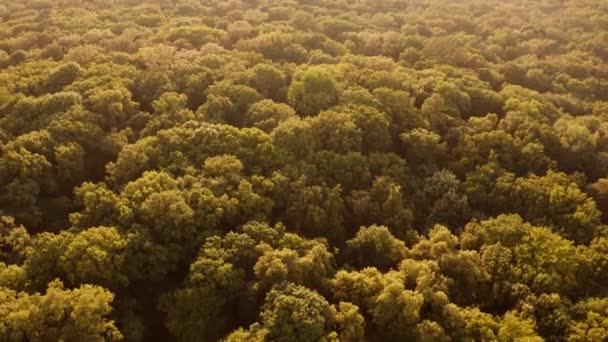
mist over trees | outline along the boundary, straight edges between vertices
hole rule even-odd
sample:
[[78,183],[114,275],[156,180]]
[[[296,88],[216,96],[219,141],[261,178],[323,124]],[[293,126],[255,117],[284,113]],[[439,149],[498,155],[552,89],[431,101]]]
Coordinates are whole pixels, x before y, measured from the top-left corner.
[[608,336],[608,3],[596,0],[168,0],[0,0],[0,341],[301,341],[305,342],[408,341],[543,341],[604,342]]

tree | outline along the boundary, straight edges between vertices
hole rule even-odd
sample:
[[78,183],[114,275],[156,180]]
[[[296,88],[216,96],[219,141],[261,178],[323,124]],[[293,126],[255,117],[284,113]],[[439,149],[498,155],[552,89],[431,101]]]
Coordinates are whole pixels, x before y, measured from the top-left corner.
[[347,112],[339,112],[330,110],[322,112],[319,115],[306,119],[310,122],[312,131],[315,140],[319,146],[319,149],[323,149],[332,151],[343,154],[353,151],[363,151],[363,131],[354,121],[352,116]]
[[222,41],[224,38],[226,33],[224,31],[216,29],[203,25],[193,25],[189,26],[183,26],[175,28],[168,33],[167,40],[171,42],[175,45],[193,48],[199,48],[203,45],[209,43],[216,43]]
[[608,276],[608,36],[606,1],[352,0],[259,1],[255,0],[44,0],[2,1],[0,12],[0,341],[182,340],[187,341],[500,341],[602,341],[606,338],[606,304]]
[[253,38],[239,41],[234,47],[239,50],[244,51],[255,51],[267,58],[274,61],[281,61],[297,63],[301,63],[305,61],[307,55],[307,51],[303,46],[298,43],[294,34],[277,31],[273,31],[269,32],[263,32]]
[[25,51],[21,50],[17,50],[10,54],[10,63],[13,65],[17,65],[22,63],[26,61],[27,57],[27,55]]
[[371,225],[375,223],[379,223],[387,226],[398,238],[407,239],[412,238],[411,225],[413,221],[413,214],[407,203],[401,186],[390,178],[386,177],[379,177],[374,180],[371,189],[354,191],[348,199],[348,204],[353,216],[351,219],[354,223],[356,227]]
[[247,86],[234,84],[224,81],[216,83],[209,88],[207,100],[204,105],[199,108],[199,112],[211,121],[233,125],[237,127],[242,127],[245,115],[251,105],[261,100],[261,95],[254,89]]
[[[125,128],[131,121],[129,120],[138,113],[139,108],[139,104],[133,100],[131,92],[123,87],[105,90],[103,89],[92,90],[90,94],[83,102],[86,108],[97,115],[99,119],[99,125],[104,131],[109,132],[115,129],[118,130]],[[144,127],[131,126],[136,130]]]
[[152,103],[164,93],[169,92],[174,90],[174,85],[166,70],[159,68],[150,68],[138,74],[137,78],[134,80],[132,88],[130,88],[136,100],[141,104],[143,109],[152,109]]
[[351,341],[355,342],[364,341],[365,324],[365,320],[359,311],[357,306],[347,302],[339,302],[338,311],[336,314],[336,325],[338,326],[339,336],[340,340]]
[[69,62],[56,68],[49,76],[47,81],[49,92],[56,92],[62,90],[62,88],[74,82],[84,71],[79,64],[73,62]]
[[306,186],[304,177],[291,184],[292,191],[285,200],[286,202],[284,214],[284,220],[290,226],[308,236],[312,237],[327,236],[332,239],[341,237],[343,233],[344,209],[344,202],[341,196],[342,190],[339,185],[332,188],[325,186]]
[[460,182],[455,175],[446,170],[436,172],[431,176],[423,180],[419,189],[422,189],[415,195],[418,197],[415,202],[417,205],[415,211],[418,216],[417,221],[419,226],[428,227],[434,223],[448,225],[452,227],[459,227],[469,221],[470,215],[470,209],[466,195],[462,191]]
[[329,108],[337,103],[339,98],[339,91],[337,82],[331,74],[324,69],[316,68],[310,68],[300,74],[299,78],[293,81],[289,87],[288,96],[289,101],[298,114],[305,116],[313,116],[324,110]]
[[592,298],[577,304],[575,307],[577,318],[571,329],[568,339],[572,341],[602,341],[608,337],[608,327],[606,324],[606,308],[608,304],[605,298]]
[[[479,223],[472,223],[466,226],[461,242],[465,248],[470,248],[475,244],[482,242],[481,252],[483,262],[490,266],[489,271],[493,276],[495,281],[504,281],[509,284],[521,283],[527,285],[534,293],[569,293],[577,287],[577,272],[581,272],[583,261],[578,255],[572,242],[563,238],[544,227],[535,227],[523,222],[518,215],[504,215],[497,218]],[[508,270],[502,270],[498,268],[507,266]]]
[[259,258],[253,269],[258,280],[257,287],[262,289],[266,289],[286,281],[316,289],[320,291],[326,290],[329,279],[334,270],[333,265],[333,257],[326,247],[320,244],[318,244],[305,251],[298,253],[299,251],[288,248],[273,250],[267,249]]
[[391,132],[393,136],[397,136],[410,130],[423,126],[424,123],[419,111],[414,105],[414,100],[409,93],[385,87],[374,89],[373,93],[376,98],[381,104],[381,110],[388,114],[391,119]]
[[402,241],[394,237],[390,232],[387,227],[379,226],[372,226],[368,227],[361,227],[353,239],[347,241],[347,248],[345,252],[344,260],[350,264],[356,265],[361,268],[366,267],[375,267],[381,270],[385,271],[396,266],[407,254],[407,247]]
[[39,293],[31,295],[14,291],[4,287],[0,288],[0,295],[2,299],[0,306],[0,320],[4,323],[0,335],[6,341],[34,340],[66,340],[117,341],[122,340],[122,335],[111,320],[107,317],[112,311],[111,303],[115,297],[112,293],[100,287],[87,285],[71,290],[65,289],[60,281],[55,281],[50,283],[44,295]]
[[170,128],[188,121],[195,119],[195,114],[186,108],[187,102],[187,96],[173,92],[169,92],[163,94],[151,104],[154,111],[154,115],[152,119],[148,121],[142,132],[143,135],[152,135],[157,131],[166,128]]
[[190,267],[190,272],[182,287],[174,290],[161,298],[161,308],[168,314],[167,326],[173,335],[182,341],[196,341],[202,338],[217,338],[221,336],[223,325],[229,322],[219,322],[215,319],[223,310],[226,303],[236,298],[243,285],[243,271],[228,263],[224,263],[220,260],[216,261],[205,258],[198,258]]
[[250,106],[243,123],[244,126],[255,127],[269,133],[281,123],[288,119],[296,116],[295,111],[288,105],[280,103],[276,103],[271,100],[263,100],[258,102],[257,102]]
[[273,143],[278,149],[283,150],[290,154],[294,158],[307,158],[316,148],[317,141],[316,141],[312,126],[310,121],[300,119],[299,117],[293,117],[279,124],[271,133]]
[[447,147],[446,143],[441,141],[440,135],[422,128],[418,128],[402,134],[400,136],[406,160],[417,169],[420,169],[420,174],[427,174],[433,172],[438,169],[445,159],[447,151]]
[[589,269],[590,273],[589,277],[590,282],[586,292],[593,293],[602,293],[607,290],[604,284],[606,284],[607,271],[608,267],[608,261],[607,246],[608,238],[600,236],[590,242],[589,246],[580,246],[581,257],[589,263]]
[[389,128],[390,121],[387,115],[371,107],[365,106],[348,106],[343,110],[347,113],[351,115],[353,121],[362,132],[362,150],[367,153],[374,152],[386,152],[390,149],[391,139]]
[[196,73],[186,77],[185,87],[182,92],[188,96],[188,108],[195,111],[206,101],[209,87],[214,83],[214,75],[212,70],[208,68],[204,67],[200,71]]
[[52,43],[47,46],[44,51],[42,56],[48,58],[50,58],[56,61],[58,61],[62,60],[65,54],[65,52],[62,46],[56,43]]
[[97,284],[111,288],[115,288],[127,285],[129,281],[125,274],[124,268],[125,258],[125,251],[128,242],[120,234],[114,227],[96,227],[90,228],[78,234],[68,243],[59,259],[59,265],[62,270],[71,284]]
[[260,315],[261,321],[261,326],[268,331],[268,338],[278,341],[292,341],[297,340],[314,342],[328,335],[335,323],[335,309],[321,296],[317,293],[304,287],[289,283],[284,284],[276,286],[268,293]]
[[351,152],[345,155],[340,154],[330,151],[320,151],[314,154],[311,164],[315,166],[314,170],[310,170],[310,174],[309,179],[318,185],[325,184],[331,187],[340,185],[345,193],[349,193],[354,190],[366,188],[371,184],[372,174],[372,170],[370,170],[370,163],[367,157],[358,152]]
[[285,95],[287,88],[286,77],[282,70],[270,64],[258,64],[249,70],[249,77],[248,81],[251,87],[255,89],[266,98],[278,101],[282,101],[285,99]]

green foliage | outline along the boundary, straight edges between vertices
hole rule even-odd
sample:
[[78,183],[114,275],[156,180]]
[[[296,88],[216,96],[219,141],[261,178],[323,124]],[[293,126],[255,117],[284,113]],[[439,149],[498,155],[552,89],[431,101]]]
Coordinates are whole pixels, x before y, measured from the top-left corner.
[[242,270],[236,269],[230,264],[204,258],[198,258],[190,267],[190,272],[183,288],[178,289],[161,298],[161,305],[168,316],[167,326],[174,336],[183,341],[196,341],[202,338],[212,338],[218,323],[212,323],[213,319],[222,312],[223,306],[235,296],[241,288],[244,276]]
[[298,79],[294,80],[289,87],[288,98],[290,103],[299,114],[306,116],[310,116],[318,114],[319,112],[337,104],[339,96],[339,91],[337,83],[333,76],[323,69],[316,68],[312,68],[303,72]]
[[401,341],[605,341],[607,336],[608,256],[608,63],[607,6],[595,0],[464,0],[258,1],[182,0],[159,2],[149,0],[0,0],[0,341],[6,341]]
[[100,287],[87,285],[71,290],[65,289],[60,281],[55,281],[50,283],[44,295],[39,294],[29,295],[25,293],[19,293],[4,287],[0,287],[0,318],[3,322],[0,332],[3,340],[9,341],[34,340],[32,341],[56,340],[122,341],[122,336],[111,319],[107,317],[112,311],[111,303],[115,297],[112,293]]
[[315,292],[304,287],[289,283],[282,285],[278,285],[269,291],[266,297],[265,303],[260,314],[262,328],[268,331],[268,338],[277,341],[292,341],[296,340],[307,341],[317,341],[328,333],[330,328],[334,323],[335,315],[334,310],[324,298]]
[[356,265],[360,267],[373,266],[383,270],[387,270],[397,265],[405,256],[407,252],[407,248],[403,242],[394,237],[386,227],[378,226],[371,226],[369,227],[362,227],[357,233],[355,237],[347,242],[348,249],[344,252],[348,255],[345,260],[349,263]]

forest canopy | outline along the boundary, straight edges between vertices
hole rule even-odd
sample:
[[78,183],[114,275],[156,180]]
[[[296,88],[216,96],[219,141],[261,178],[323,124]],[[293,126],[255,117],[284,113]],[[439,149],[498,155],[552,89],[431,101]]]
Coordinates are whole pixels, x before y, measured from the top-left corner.
[[305,342],[410,341],[540,341],[603,342],[608,338],[608,2],[591,0],[39,0],[0,0],[0,341],[301,341]]

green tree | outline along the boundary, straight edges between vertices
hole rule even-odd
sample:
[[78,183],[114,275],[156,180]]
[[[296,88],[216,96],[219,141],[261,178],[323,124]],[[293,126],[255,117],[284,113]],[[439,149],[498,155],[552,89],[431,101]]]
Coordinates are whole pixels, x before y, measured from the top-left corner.
[[289,88],[288,97],[290,103],[299,114],[306,116],[316,115],[321,111],[325,110],[338,103],[339,95],[339,90],[337,82],[329,72],[323,69],[317,68],[312,68],[305,71],[295,80],[291,84]]
[[255,127],[269,133],[281,123],[288,119],[296,116],[295,111],[288,105],[280,103],[276,103],[271,100],[263,100],[250,105],[243,123],[244,126]]
[[371,226],[369,227],[361,227],[354,238],[347,241],[347,248],[345,251],[345,261],[360,268],[372,266],[385,271],[396,266],[404,259],[407,254],[407,248],[404,242],[394,237],[390,232],[387,227],[379,226]]
[[331,332],[335,322],[335,310],[324,298],[314,291],[291,283],[286,283],[275,287],[267,294],[265,303],[260,314],[261,326],[268,331],[268,338],[277,341],[292,341],[296,340],[307,341],[317,341]]
[[230,264],[205,258],[199,258],[191,265],[188,277],[182,286],[162,297],[160,304],[162,310],[166,312],[168,317],[167,326],[170,332],[181,341],[196,341],[202,338],[216,339],[221,337],[222,329],[228,322],[217,322],[217,316],[222,313],[224,305],[237,297],[243,286],[244,276],[243,271]]
[[45,294],[38,293],[30,295],[25,293],[21,293],[2,287],[0,291],[1,302],[0,307],[0,319],[3,323],[0,332],[3,340],[10,341],[21,341],[25,339],[34,341],[59,340],[120,341],[123,337],[112,320],[108,318],[112,311],[111,303],[115,297],[112,293],[100,287],[87,285],[71,290],[65,289],[60,281],[54,281],[49,284]]

